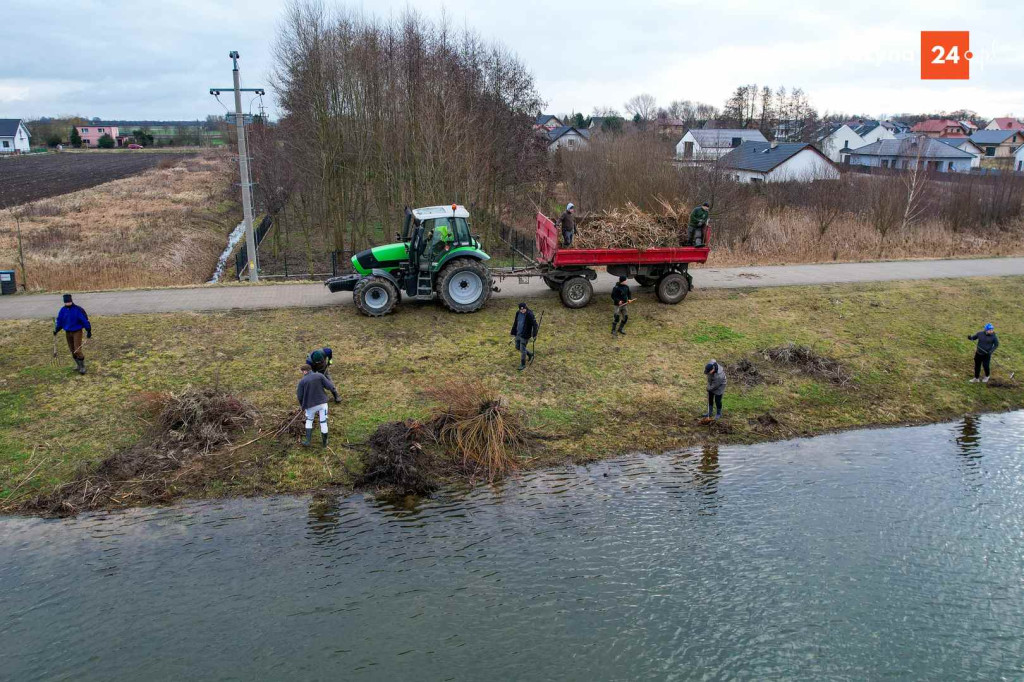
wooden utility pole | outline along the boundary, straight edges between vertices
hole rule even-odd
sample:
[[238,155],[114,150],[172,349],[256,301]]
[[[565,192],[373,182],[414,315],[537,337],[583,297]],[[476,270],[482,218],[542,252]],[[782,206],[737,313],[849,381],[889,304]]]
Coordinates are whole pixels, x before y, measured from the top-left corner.
[[[239,55],[238,51],[232,51],[228,54],[233,63],[233,86],[235,109],[234,115],[237,135],[243,210],[243,219],[245,227],[249,277],[251,282],[258,282],[258,268],[257,249],[253,226],[251,181],[241,98],[241,92],[253,92],[259,95],[266,94],[263,88],[240,88],[240,76],[238,64]],[[218,97],[221,91],[229,88],[211,88],[210,93]]]

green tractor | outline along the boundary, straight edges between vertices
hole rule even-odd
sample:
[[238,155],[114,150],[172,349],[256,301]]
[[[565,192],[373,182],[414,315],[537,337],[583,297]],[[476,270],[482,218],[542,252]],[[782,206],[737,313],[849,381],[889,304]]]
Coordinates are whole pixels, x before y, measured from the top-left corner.
[[391,313],[403,294],[413,300],[432,300],[436,295],[449,310],[459,313],[475,312],[485,305],[492,292],[492,278],[485,262],[491,258],[483,251],[477,238],[470,234],[468,211],[460,205],[419,208],[406,211],[402,234],[396,235],[401,241],[364,250],[353,256],[351,261],[356,274],[334,277],[324,283],[332,292],[352,291],[356,308],[367,316],[378,317]]

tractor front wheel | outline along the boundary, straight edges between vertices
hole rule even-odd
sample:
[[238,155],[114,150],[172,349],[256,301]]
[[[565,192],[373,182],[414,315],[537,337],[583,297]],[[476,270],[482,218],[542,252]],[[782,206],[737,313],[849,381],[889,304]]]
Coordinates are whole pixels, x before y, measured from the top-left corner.
[[462,258],[449,263],[439,274],[437,288],[441,300],[450,311],[458,313],[469,313],[477,311],[485,305],[491,294],[491,280],[489,270],[481,261]]
[[572,309],[577,309],[585,307],[591,299],[593,293],[593,289],[590,282],[586,277],[580,276],[574,276],[564,281],[560,290],[560,294],[563,305]]
[[372,317],[384,316],[392,312],[398,300],[399,294],[396,286],[387,278],[378,276],[369,276],[358,281],[353,292],[354,302],[357,308],[362,314]]

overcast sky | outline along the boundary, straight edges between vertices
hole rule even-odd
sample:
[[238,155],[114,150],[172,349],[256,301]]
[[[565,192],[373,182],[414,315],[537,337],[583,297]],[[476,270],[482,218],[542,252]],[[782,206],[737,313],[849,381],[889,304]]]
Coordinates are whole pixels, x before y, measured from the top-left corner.
[[[534,73],[548,113],[591,112],[595,106],[621,108],[634,93],[649,92],[663,105],[674,99],[702,100],[720,107],[734,87],[743,83],[804,88],[819,111],[880,115],[904,111],[975,109],[982,117],[1024,115],[1024,17],[1019,0],[976,3],[946,0],[840,3],[789,3],[659,0],[593,0],[573,5],[535,0],[377,0],[342,3],[380,16],[397,15],[410,6],[433,18],[445,12],[452,22],[512,48]],[[225,111],[208,93],[209,87],[231,84],[229,49],[242,54],[243,87],[265,86],[272,63],[272,47],[283,4],[280,0],[162,0],[153,3],[123,0],[3,0],[6,27],[0,50],[0,117],[31,118],[46,115],[76,114],[107,119],[194,119]],[[920,30],[970,30],[973,57],[970,81],[921,81],[919,75]],[[267,103],[273,112],[272,91]]]

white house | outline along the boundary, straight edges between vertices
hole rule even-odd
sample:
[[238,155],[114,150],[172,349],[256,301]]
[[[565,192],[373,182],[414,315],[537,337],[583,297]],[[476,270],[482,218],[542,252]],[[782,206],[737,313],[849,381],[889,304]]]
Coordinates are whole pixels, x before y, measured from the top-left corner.
[[882,139],[894,139],[899,129],[892,125],[885,125],[889,122],[873,121],[866,121],[852,128],[861,138],[865,145],[870,144]]
[[30,151],[30,134],[22,119],[0,119],[0,154],[9,154],[26,152]]
[[985,128],[985,130],[1024,130],[1024,122],[1011,117],[997,117],[990,122]]
[[533,126],[534,130],[542,129],[549,131],[563,126],[563,124],[556,116],[540,114],[535,119]]
[[856,148],[867,144],[848,124],[833,124],[820,131],[816,145],[819,150],[834,163],[838,163],[842,160],[840,150]]
[[1014,163],[1013,167],[1015,171],[1020,172],[1024,172],[1024,144],[1023,144],[1015,150],[1014,155]]
[[973,157],[970,166],[972,168],[978,168],[981,164],[981,158],[984,153],[982,149],[968,138],[939,138],[939,141],[962,151],[972,154]]
[[817,180],[838,179],[839,171],[828,158],[812,145],[805,143],[775,143],[750,141],[744,143],[721,158],[719,164],[734,176],[737,181],[750,183],[791,181],[808,182]]
[[676,158],[687,160],[717,160],[747,141],[768,142],[759,130],[741,129],[690,129],[676,145]]
[[590,135],[590,131],[585,129],[581,130],[573,126],[563,126],[565,125],[546,131],[545,135],[548,142],[548,151],[553,152],[563,148],[569,150],[575,150],[585,147],[589,143]]
[[938,172],[969,172],[972,165],[973,155],[937,139],[928,137],[922,134],[916,134],[906,138],[891,140],[882,140],[852,151],[849,155],[847,164],[892,169],[913,169],[920,164],[923,169]]

